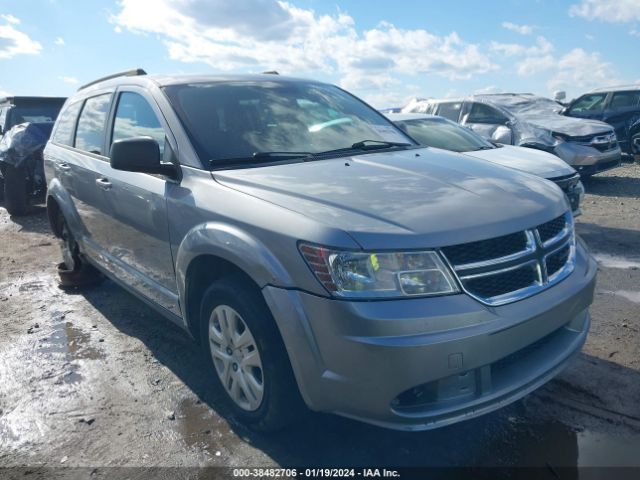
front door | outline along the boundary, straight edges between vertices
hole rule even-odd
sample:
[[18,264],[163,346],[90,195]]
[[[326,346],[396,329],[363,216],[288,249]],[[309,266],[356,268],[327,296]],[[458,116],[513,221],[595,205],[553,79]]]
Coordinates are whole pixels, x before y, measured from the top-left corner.
[[[109,166],[98,180],[105,184],[109,225],[104,244],[118,276],[122,277],[143,294],[173,313],[179,315],[178,299],[172,255],[170,248],[166,198],[170,189],[176,186],[175,182],[160,175],[115,170]],[[162,158],[170,158],[172,150],[169,141],[169,130],[160,120],[161,116],[154,101],[144,91],[132,88],[118,92],[112,122],[110,145],[114,141],[136,137],[151,137],[158,142]]]

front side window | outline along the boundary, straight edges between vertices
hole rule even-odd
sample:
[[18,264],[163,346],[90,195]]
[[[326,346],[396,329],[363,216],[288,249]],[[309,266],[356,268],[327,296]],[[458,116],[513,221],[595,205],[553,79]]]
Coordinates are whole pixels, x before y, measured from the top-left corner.
[[594,112],[602,110],[606,96],[606,92],[601,94],[593,94],[585,95],[579,99],[572,105],[570,109],[570,113],[577,113]]
[[470,112],[466,121],[468,123],[500,124],[504,124],[508,121],[504,115],[494,108],[488,105],[474,101]]
[[640,90],[636,91],[624,92],[618,92],[614,93],[609,107],[611,109],[619,109],[636,107],[640,106]]
[[52,136],[52,141],[55,143],[69,146],[73,145],[73,136],[75,124],[83,102],[77,102],[66,107],[61,113],[58,119],[56,129]]
[[423,145],[458,152],[464,152],[495,148],[492,144],[479,135],[469,129],[445,120],[439,119],[416,119],[414,120],[405,120],[397,122],[409,135]]
[[137,137],[151,137],[158,143],[162,157],[165,145],[165,133],[154,111],[146,99],[139,94],[130,92],[123,92],[119,98],[114,121],[113,129],[112,142],[125,139]]
[[104,94],[89,98],[85,102],[81,112],[77,127],[74,146],[79,149],[92,153],[100,155],[104,155],[103,148],[106,119],[111,99],[111,94]]
[[279,81],[241,82],[221,82],[171,85],[163,88],[185,128],[200,158],[213,167],[227,160],[256,158],[256,154],[298,153],[317,154],[337,149],[351,148],[353,144],[364,141],[407,143],[413,145],[412,141],[382,115],[354,97],[334,86],[312,83]]
[[459,119],[462,102],[445,102],[438,105],[437,115],[441,116],[455,122]]

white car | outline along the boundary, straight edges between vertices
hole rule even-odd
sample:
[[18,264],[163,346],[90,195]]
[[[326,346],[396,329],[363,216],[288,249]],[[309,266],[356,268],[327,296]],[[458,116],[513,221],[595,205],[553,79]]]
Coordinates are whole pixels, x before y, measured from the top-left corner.
[[426,146],[452,151],[536,175],[552,181],[558,185],[566,194],[575,216],[580,214],[580,204],[584,196],[584,187],[576,170],[561,159],[554,155],[543,151],[527,148],[500,144],[492,142],[471,130],[445,118],[433,115],[414,113],[389,113],[385,115],[415,140]]

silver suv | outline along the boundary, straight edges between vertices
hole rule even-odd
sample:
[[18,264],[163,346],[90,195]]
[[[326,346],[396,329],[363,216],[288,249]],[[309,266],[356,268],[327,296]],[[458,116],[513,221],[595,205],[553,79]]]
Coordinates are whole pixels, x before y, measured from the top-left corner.
[[147,76],[138,71],[80,88],[65,104],[45,151],[49,219],[63,246],[62,278],[65,284],[84,284],[105,274],[183,328],[202,344],[209,370],[237,417],[257,429],[276,429],[291,421],[304,404],[314,410],[336,413],[386,427],[409,430],[433,428],[489,412],[521,397],[550,379],[580,350],[588,330],[597,267],[574,232],[573,219],[566,197],[556,185],[538,177],[457,154],[420,147],[378,112],[336,86],[273,75],[237,76]]

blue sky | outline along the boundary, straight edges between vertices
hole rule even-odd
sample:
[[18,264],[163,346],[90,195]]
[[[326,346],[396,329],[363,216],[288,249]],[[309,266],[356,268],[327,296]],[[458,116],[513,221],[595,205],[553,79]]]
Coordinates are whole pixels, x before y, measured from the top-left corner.
[[151,73],[256,72],[275,69],[282,73],[337,83],[379,107],[400,105],[412,97],[460,96],[482,91],[527,91],[550,96],[557,90],[566,90],[570,98],[596,87],[640,81],[640,0],[567,0],[437,1],[291,0],[285,3],[271,0],[0,0],[0,94],[47,95],[68,95],[83,83],[113,72],[141,66]]

